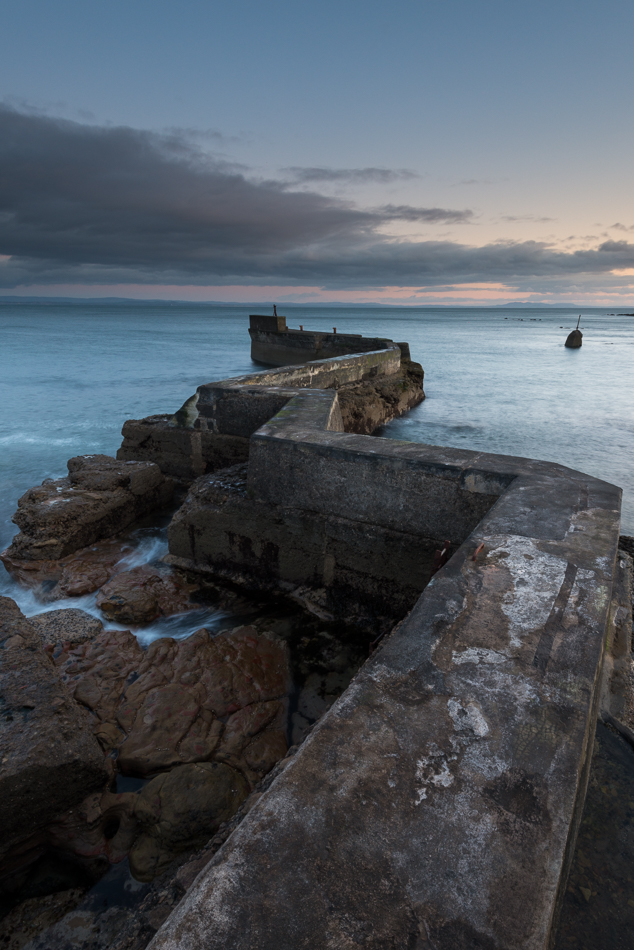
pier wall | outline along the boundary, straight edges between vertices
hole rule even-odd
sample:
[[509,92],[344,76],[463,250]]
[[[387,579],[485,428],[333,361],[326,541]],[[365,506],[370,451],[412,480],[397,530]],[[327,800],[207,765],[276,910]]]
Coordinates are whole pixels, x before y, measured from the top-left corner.
[[[249,332],[251,340],[251,358],[258,363],[270,366],[283,366],[334,358],[345,355],[379,350],[394,343],[390,339],[379,337],[365,337],[360,334],[338,333],[331,333],[290,328],[286,327],[286,318],[282,316],[265,316],[251,315]],[[405,359],[409,359],[409,347],[407,343],[399,343]]]
[[[622,492],[607,482],[546,462],[351,435],[340,430],[336,393],[269,386],[260,396],[238,380],[212,385],[191,407],[212,431],[229,405],[244,408],[231,425],[242,433],[280,400],[276,414],[251,433],[248,466],[199,478],[169,531],[172,556],[190,568],[242,577],[244,584],[270,583],[288,591],[312,588],[344,591],[365,601],[392,582],[411,593],[409,609],[217,854],[152,941],[152,950],[281,950],[351,948],[410,950],[546,950],[553,934],[583,804],[600,694],[605,647],[622,594],[615,577]],[[429,580],[429,552],[442,539],[452,542],[453,557]],[[408,597],[395,594],[387,608],[402,609]],[[324,603],[334,610],[345,598]]]

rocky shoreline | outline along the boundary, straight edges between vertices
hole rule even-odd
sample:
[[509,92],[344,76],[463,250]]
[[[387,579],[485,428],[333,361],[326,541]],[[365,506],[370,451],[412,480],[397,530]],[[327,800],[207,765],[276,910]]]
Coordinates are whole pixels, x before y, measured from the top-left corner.
[[[0,558],[12,578],[50,609],[27,619],[11,598],[0,598],[0,692],[3,701],[1,803],[6,829],[0,849],[0,945],[12,950],[63,947],[144,947],[175,903],[328,708],[343,691],[370,651],[372,632],[337,621],[280,594],[252,592],[157,561],[126,567],[135,550],[129,534],[137,525],[173,514],[190,485],[195,492],[194,473],[171,475],[134,442],[141,426],[174,430],[170,417],[125,423],[121,458],[82,456],[69,460],[67,478],[45,481],[20,497],[14,521],[21,530]],[[422,368],[405,360],[399,374],[340,385],[339,397],[345,428],[367,434],[424,398]],[[203,627],[186,639],[161,638],[147,644],[139,634],[158,619],[183,616],[214,608],[226,618],[221,632]],[[102,620],[72,605],[73,599],[92,595]],[[232,445],[229,462],[248,454],[248,438]],[[121,893],[94,907],[99,888]],[[216,455],[208,465],[221,469],[228,459]]]

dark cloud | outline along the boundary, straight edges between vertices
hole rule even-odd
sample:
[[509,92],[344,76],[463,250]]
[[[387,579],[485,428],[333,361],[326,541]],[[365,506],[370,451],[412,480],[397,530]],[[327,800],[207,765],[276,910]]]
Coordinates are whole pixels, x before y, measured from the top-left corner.
[[110,283],[213,284],[242,283],[308,284],[332,288],[399,286],[429,287],[466,282],[498,281],[508,283],[584,282],[590,275],[609,275],[610,269],[634,267],[634,246],[624,241],[605,241],[597,250],[557,251],[541,242],[499,242],[479,248],[440,240],[417,241],[386,236],[384,228],[398,220],[428,224],[469,222],[471,211],[387,205],[370,211],[314,191],[289,189],[288,182],[251,180],[243,168],[204,151],[191,137],[178,131],[161,135],[124,128],[102,128],[0,107],[0,256],[0,285],[6,288],[22,285],[64,283]]
[[328,183],[362,185],[373,184],[387,184],[399,181],[416,179],[421,176],[415,172],[405,169],[395,170],[371,167],[355,169],[336,169],[325,167],[291,167],[282,170],[282,174],[290,175],[293,182],[302,184],[309,183]]
[[397,206],[389,204],[376,209],[376,213],[386,220],[400,220],[410,222],[449,223],[465,223],[473,218],[473,212],[469,210],[454,210],[438,208],[419,208],[402,205]]
[[479,179],[473,178],[467,179],[463,179],[457,182],[453,183],[452,187],[476,185],[492,185],[508,181],[508,177],[500,177],[502,178],[490,179]]
[[547,223],[556,221],[558,219],[542,216],[537,216],[528,214],[526,215],[502,215],[501,220],[509,222],[524,222],[529,221],[539,223]]

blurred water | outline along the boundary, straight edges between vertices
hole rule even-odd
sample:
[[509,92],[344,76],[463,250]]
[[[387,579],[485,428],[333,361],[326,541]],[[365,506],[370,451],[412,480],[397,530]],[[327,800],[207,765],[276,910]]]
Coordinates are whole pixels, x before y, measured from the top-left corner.
[[[76,597],[63,598],[43,603],[32,591],[15,584],[3,568],[0,583],[0,592],[13,598],[26,617],[72,607],[80,609],[101,621],[107,630],[133,629],[139,642],[145,646],[162,637],[171,637],[178,640],[187,638],[203,626],[211,632],[220,632],[239,623],[235,615],[223,609],[205,606],[168,617],[162,617],[141,628],[131,628],[130,624],[118,623],[107,619],[96,606],[97,592]],[[124,555],[117,563],[115,573],[143,565],[159,564],[161,559],[168,551],[166,526],[136,529],[127,536],[122,545]]]
[[[381,308],[284,306],[289,326],[379,335],[410,343],[412,356],[425,366],[427,400],[412,412],[384,428],[386,437],[552,460],[613,482],[624,489],[623,532],[634,535],[634,403],[631,378],[634,359],[634,318],[582,309],[583,348],[574,351],[563,345],[580,312],[569,309],[487,308]],[[177,409],[200,383],[248,372],[254,368],[249,356],[248,314],[263,307],[156,303],[0,303],[0,406],[0,545],[6,546],[17,529],[10,521],[20,494],[45,478],[66,475],[66,459],[79,453],[115,453],[121,441],[120,431],[124,420]],[[127,558],[128,567],[158,559],[165,549],[164,532],[137,539],[138,549]],[[38,605],[30,593],[18,590],[5,573],[0,576],[0,590],[15,597],[28,614],[62,605]],[[191,633],[190,619],[162,621],[151,636]],[[97,614],[93,597],[72,600],[72,604]],[[223,617],[211,612],[204,622],[223,624]]]

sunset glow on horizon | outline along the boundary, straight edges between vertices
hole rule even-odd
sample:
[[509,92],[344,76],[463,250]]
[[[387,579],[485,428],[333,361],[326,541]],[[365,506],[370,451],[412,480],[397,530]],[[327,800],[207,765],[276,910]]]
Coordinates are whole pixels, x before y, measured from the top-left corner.
[[144,5],[114,0],[106,15],[97,6],[27,0],[19,8],[7,5],[0,47],[0,295],[110,296],[235,302],[261,299],[419,304],[524,302],[634,306],[634,208],[629,157],[632,151],[631,86],[628,69],[634,10],[620,1],[513,5],[497,0],[446,3],[337,5],[331,0],[317,7],[276,0],[265,9],[251,0],[223,7],[192,0],[186,18],[165,0],[156,0],[149,18]]

